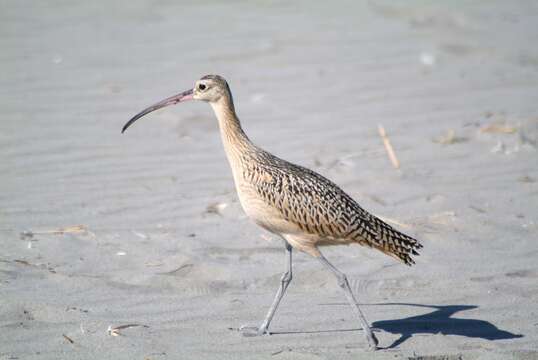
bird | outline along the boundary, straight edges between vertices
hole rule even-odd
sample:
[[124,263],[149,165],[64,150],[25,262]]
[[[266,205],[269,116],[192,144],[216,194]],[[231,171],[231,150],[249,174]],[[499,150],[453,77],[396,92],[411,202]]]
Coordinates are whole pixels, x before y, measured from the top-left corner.
[[423,247],[419,241],[399,231],[364,209],[350,196],[334,183],[323,176],[309,169],[282,159],[255,145],[245,133],[237,116],[231,91],[227,81],[220,75],[206,75],[197,80],[192,88],[151,105],[134,116],[122,127],[122,133],[140,118],[158,109],[190,100],[197,100],[209,103],[218,121],[222,143],[230,166],[239,200],[244,211],[257,225],[282,238],[285,251],[286,267],[271,305],[260,326],[245,326],[241,328],[245,336],[269,335],[269,325],[292,279],[292,251],[297,250],[318,259],[325,268],[336,277],[337,283],[342,289],[353,312],[360,322],[370,350],[377,350],[379,342],[370,327],[351,289],[346,275],[339,270],[321,254],[320,247],[324,246],[357,244],[376,249],[409,265],[414,265],[413,255],[418,255],[418,250]]

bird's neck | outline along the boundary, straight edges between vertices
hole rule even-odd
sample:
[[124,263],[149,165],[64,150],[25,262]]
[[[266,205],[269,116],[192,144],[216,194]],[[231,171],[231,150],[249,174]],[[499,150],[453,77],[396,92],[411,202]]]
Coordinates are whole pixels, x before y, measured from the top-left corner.
[[235,112],[233,101],[231,98],[223,97],[218,101],[210,103],[218,120],[222,141],[229,161],[232,168],[237,165],[236,161],[240,160],[242,156],[249,152],[254,146],[242,129],[240,122]]

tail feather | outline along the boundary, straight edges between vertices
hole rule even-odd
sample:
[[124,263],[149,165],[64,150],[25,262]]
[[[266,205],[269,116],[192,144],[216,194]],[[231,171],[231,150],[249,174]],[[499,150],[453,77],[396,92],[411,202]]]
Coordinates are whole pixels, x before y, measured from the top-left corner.
[[411,255],[419,256],[418,250],[423,247],[418,240],[395,229],[380,219],[370,214],[369,219],[360,225],[366,228],[366,232],[362,234],[361,238],[356,240],[361,243],[377,249],[388,255],[396,258],[404,262],[405,264],[410,266],[416,263],[415,262]]

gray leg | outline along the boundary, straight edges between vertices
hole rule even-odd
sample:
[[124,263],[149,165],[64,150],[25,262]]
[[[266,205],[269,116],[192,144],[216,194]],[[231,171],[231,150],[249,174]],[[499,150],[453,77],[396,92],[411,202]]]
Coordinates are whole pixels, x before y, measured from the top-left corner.
[[240,328],[245,336],[256,336],[260,335],[269,334],[268,328],[272,319],[281,300],[288,286],[292,279],[292,248],[289,243],[285,242],[286,253],[287,263],[287,271],[282,275],[280,285],[277,292],[275,296],[272,304],[264,320],[259,328],[254,328],[245,326]]
[[335,267],[320,253],[319,259],[322,263],[325,266],[336,276],[339,285],[344,291],[347,299],[352,308],[352,309],[355,314],[359,319],[366,336],[370,349],[375,350],[377,349],[378,341],[374,334],[372,332],[363,314],[360,309],[356,300],[352,292],[345,274],[341,272]]

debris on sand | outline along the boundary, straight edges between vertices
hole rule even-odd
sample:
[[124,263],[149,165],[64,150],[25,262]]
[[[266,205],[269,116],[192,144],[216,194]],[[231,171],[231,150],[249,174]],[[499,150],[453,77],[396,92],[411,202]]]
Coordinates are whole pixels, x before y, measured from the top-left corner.
[[20,239],[23,240],[29,240],[33,238],[34,234],[33,232],[28,230],[29,231],[22,231],[20,234]]
[[468,139],[464,137],[460,137],[456,136],[455,132],[453,129],[449,129],[446,134],[440,136],[433,139],[433,142],[444,145],[449,145],[464,142]]
[[533,183],[537,181],[536,179],[531,177],[532,176],[525,175],[523,176],[522,176],[517,179],[519,182],[528,183]]
[[65,338],[69,343],[73,344],[75,343],[73,339],[72,339],[68,336],[64,334],[62,334],[63,338]]
[[107,333],[112,336],[118,336],[123,335],[120,333],[120,329],[121,330],[133,327],[141,327],[148,328],[150,327],[148,325],[140,324],[133,323],[135,324],[127,324],[114,327],[113,327],[110,325],[107,330]]
[[47,263],[48,264],[43,263],[33,264],[25,260],[17,259],[16,259],[12,262],[35,268],[42,269],[49,271],[51,273],[56,274],[56,270],[51,266]]
[[208,214],[215,214],[221,216],[222,216],[222,211],[229,206],[227,205],[229,204],[222,202],[216,202],[208,205],[205,212]]
[[396,155],[389,139],[383,126],[382,125],[378,125],[378,132],[382,139],[389,158],[392,164],[395,169],[399,169],[400,167],[400,163],[396,156]]
[[483,214],[488,212],[484,209],[473,205],[469,205],[469,209],[470,208],[477,212]]
[[133,230],[130,231],[136,236],[142,239],[146,240],[150,237],[149,236],[143,233]]
[[492,123],[481,128],[479,132],[486,133],[495,133],[512,134],[517,132],[518,128],[514,126],[506,124],[507,123]]
[[177,268],[170,271],[159,273],[161,275],[168,275],[177,274],[183,270],[192,268],[195,265],[190,263],[186,263],[184,264],[183,264]]
[[34,231],[30,230],[22,231],[20,235],[21,240],[25,240],[32,239],[36,235],[61,235],[69,233],[83,233],[87,232],[87,227],[84,225],[74,225],[51,230],[42,230]]
[[163,265],[164,265],[164,263],[160,261],[149,261],[144,263],[144,265],[147,267],[159,267]]

